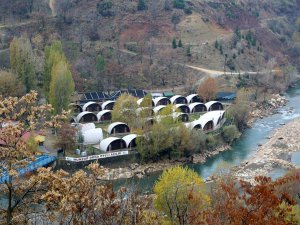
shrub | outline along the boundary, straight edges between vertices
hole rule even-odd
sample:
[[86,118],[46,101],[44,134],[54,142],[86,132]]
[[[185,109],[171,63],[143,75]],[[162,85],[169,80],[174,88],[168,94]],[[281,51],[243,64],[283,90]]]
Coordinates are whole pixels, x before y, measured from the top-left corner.
[[174,8],[183,9],[185,8],[185,0],[173,0],[173,4]]
[[236,126],[234,125],[230,125],[225,127],[224,126],[222,134],[223,138],[227,143],[231,143],[233,141],[237,138],[238,138],[239,134],[239,132]]
[[139,0],[138,3],[137,9],[140,11],[148,9],[147,8],[146,4],[144,0]]
[[215,149],[217,147],[218,143],[218,142],[214,136],[212,135],[208,135],[206,139],[206,145],[208,149]]
[[189,6],[188,8],[185,8],[184,11],[186,15],[191,15],[192,14],[192,10]]

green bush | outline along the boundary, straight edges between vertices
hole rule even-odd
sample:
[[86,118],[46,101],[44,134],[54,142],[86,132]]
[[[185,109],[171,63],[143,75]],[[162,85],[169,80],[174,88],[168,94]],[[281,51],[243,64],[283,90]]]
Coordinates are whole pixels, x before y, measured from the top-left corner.
[[138,3],[137,9],[140,11],[148,9],[147,8],[146,4],[144,0],[139,0]]
[[218,145],[218,142],[216,138],[212,135],[207,135],[206,142],[206,147],[211,150],[211,149],[215,149]]
[[185,8],[185,0],[173,0],[173,4],[174,8],[183,9]]
[[239,134],[239,132],[236,126],[234,125],[230,125],[225,127],[224,126],[222,134],[223,138],[227,143],[231,143],[233,141],[237,138],[238,138]]
[[188,8],[185,8],[184,11],[186,15],[191,15],[192,14],[192,10],[189,6]]

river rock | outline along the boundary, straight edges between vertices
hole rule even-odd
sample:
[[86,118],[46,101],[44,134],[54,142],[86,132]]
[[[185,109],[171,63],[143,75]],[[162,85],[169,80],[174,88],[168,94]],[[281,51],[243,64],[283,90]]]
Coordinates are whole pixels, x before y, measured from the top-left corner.
[[132,170],[134,170],[138,168],[139,164],[137,163],[133,163],[129,165],[129,168]]

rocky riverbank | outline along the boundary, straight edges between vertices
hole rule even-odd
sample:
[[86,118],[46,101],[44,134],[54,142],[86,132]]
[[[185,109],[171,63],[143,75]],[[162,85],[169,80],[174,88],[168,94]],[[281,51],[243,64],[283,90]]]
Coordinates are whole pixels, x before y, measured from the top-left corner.
[[137,163],[131,164],[127,167],[114,169],[110,168],[105,168],[105,172],[103,176],[98,178],[104,180],[113,180],[130,178],[134,177],[141,178],[150,174],[154,172],[162,171],[169,168],[182,165],[194,163],[203,163],[209,158],[220,153],[221,152],[230,149],[230,145],[223,145],[213,151],[195,154],[191,157],[187,158],[182,158],[174,160],[165,160],[158,162],[154,163],[140,164]]
[[263,175],[264,176],[269,176],[271,172],[277,169],[283,169],[281,170],[286,171],[300,167],[291,162],[291,155],[295,152],[300,152],[300,117],[277,129],[272,135],[266,143],[259,147],[254,155],[248,160],[233,169],[233,175],[244,180],[254,183],[254,177]]
[[260,118],[261,119],[264,117],[277,113],[278,108],[280,108],[286,105],[288,101],[285,97],[278,94],[272,94],[269,99],[262,103],[251,102],[250,106],[251,106],[252,110],[251,108],[250,118],[247,124],[250,128],[252,125],[256,120]]

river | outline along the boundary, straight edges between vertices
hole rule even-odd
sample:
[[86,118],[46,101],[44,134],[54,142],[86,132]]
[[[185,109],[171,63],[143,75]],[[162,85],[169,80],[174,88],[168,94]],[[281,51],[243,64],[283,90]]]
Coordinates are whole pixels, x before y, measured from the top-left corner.
[[[250,158],[256,151],[259,144],[263,144],[276,128],[280,127],[280,124],[284,124],[299,116],[300,116],[300,81],[295,87],[291,88],[287,91],[286,96],[289,101],[286,106],[278,110],[279,113],[258,120],[253,124],[252,128],[247,129],[241,136],[240,139],[233,143],[231,150],[225,151],[209,159],[204,164],[191,164],[187,166],[197,172],[201,177],[205,179],[213,174],[221,167],[227,168],[231,166],[235,166]],[[157,180],[161,173],[162,172],[156,172],[148,176],[140,179],[136,178],[126,179],[121,179],[113,182],[115,187],[126,186],[130,188],[136,187],[145,193],[147,192],[151,192],[154,184]],[[274,178],[279,177],[283,172],[279,170],[270,175]]]

